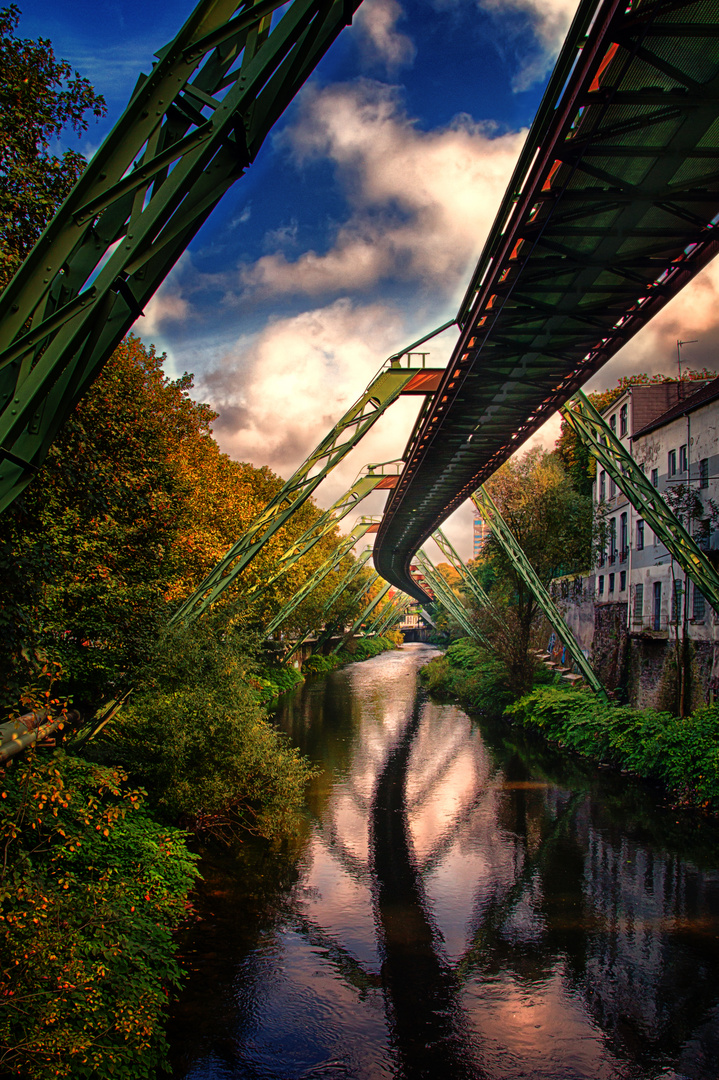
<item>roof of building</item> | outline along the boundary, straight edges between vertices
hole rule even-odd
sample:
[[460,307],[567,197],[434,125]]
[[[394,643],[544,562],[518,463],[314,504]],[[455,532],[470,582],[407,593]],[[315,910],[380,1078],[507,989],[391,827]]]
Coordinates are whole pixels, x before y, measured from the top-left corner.
[[[640,428],[635,427],[631,438],[635,439],[690,413],[703,406],[719,398],[719,377],[710,381],[702,383],[699,388],[690,393],[689,396],[680,395],[681,399],[663,412],[644,422],[644,426]],[[692,383],[659,384],[662,385],[684,386],[689,387]]]
[[[628,386],[624,392],[630,394],[632,402],[632,438],[674,407],[684,402],[686,398],[695,394],[698,387],[706,385],[706,381],[669,380],[665,382],[645,384],[635,384]],[[603,409],[601,414],[606,415],[617,407],[620,397]]]

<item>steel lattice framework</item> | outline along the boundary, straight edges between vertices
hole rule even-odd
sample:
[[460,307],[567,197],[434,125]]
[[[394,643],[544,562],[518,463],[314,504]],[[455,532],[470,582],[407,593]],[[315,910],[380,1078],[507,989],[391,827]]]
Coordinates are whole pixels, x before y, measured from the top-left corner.
[[174,40],[157,53],[158,60],[149,76],[141,75],[129,105],[0,299],[0,510],[12,502],[38,470],[57,431],[219,200],[254,160],[267,134],[344,26],[349,24],[361,0],[201,0]]
[[714,0],[583,0],[580,6],[458,316],[461,334],[441,384],[405,450],[405,468],[391,497],[377,536],[375,562],[382,576],[422,601],[427,598],[410,577],[410,557],[441,523],[719,251],[719,4]]

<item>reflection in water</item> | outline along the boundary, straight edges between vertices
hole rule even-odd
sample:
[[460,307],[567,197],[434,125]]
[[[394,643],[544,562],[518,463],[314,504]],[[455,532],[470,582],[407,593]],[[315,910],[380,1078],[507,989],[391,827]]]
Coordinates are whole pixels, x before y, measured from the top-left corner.
[[175,1075],[188,1078],[417,1078],[577,1080],[717,1080],[719,1069],[719,859],[716,828],[654,808],[647,789],[558,758],[502,724],[476,727],[460,709],[416,697],[416,672],[432,650],[416,644],[304,685],[284,701],[278,719],[294,742],[322,767],[309,795],[310,820],[299,858],[291,862],[247,844],[238,865],[227,859],[211,862],[200,905],[202,916],[184,950],[191,977],[170,1028]]

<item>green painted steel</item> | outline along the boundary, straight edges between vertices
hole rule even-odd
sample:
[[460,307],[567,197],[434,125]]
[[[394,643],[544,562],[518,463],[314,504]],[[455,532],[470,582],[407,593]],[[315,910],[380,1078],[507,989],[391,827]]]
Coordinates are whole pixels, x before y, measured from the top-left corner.
[[0,299],[0,511],[14,500],[41,465],[57,431],[220,199],[254,160],[268,133],[344,26],[350,23],[360,0],[260,0],[255,4],[226,0],[201,0],[173,41],[160,49],[150,76],[140,75],[129,105]]
[[447,537],[438,529],[433,533],[432,537],[442,553],[461,577],[464,586],[470,591],[481,606],[493,610],[493,606],[487,594],[479,582],[469,570]]
[[[361,625],[371,614],[388,593],[392,586],[387,583],[378,594],[371,600],[362,613],[355,621],[350,630],[346,633],[332,650],[332,655],[336,654],[355,633]],[[377,579],[378,575],[376,575],[375,580]]]
[[195,618],[207,610],[257,554],[265,544],[312,493],[327,475],[365,435],[379,418],[399,397],[408,384],[423,369],[402,368],[399,361],[393,360],[372,381],[362,395],[308,457],[197,589],[171,618],[170,624]]
[[359,524],[342,541],[335,550],[281,609],[270,622],[265,629],[265,637],[270,637],[274,632],[300,604],[342,560],[365,534],[368,529],[363,524]]
[[262,594],[305,555],[319,540],[333,532],[339,522],[356,508],[361,501],[374,490],[384,478],[383,474],[370,473],[359,477],[349,489],[300,537],[279,557],[276,571],[265,581],[243,592],[243,599],[255,598]]
[[[371,555],[371,548],[366,548],[351,566],[324,605],[319,620],[323,622],[341,595],[349,586],[363,568]],[[283,663],[287,662],[294,654],[312,635],[314,627],[308,630],[283,656]]]
[[388,503],[375,545],[375,563],[382,577],[424,602],[420,588],[410,580],[411,555],[527,438],[719,252],[719,169],[719,6],[710,0],[582,0],[458,315],[461,332],[443,378],[406,448],[404,472]]
[[537,603],[558,636],[566,646],[574,663],[585,679],[587,683],[604,702],[610,702],[605,688],[597,677],[570,629],[539,578],[524,552],[504,520],[499,510],[486,488],[482,487],[472,497],[473,501],[491,527],[494,536],[535,598]]
[[685,527],[584,394],[580,390],[561,411],[564,418],[606,471],[614,482],[661,540],[671,555],[704,595],[715,611],[719,611],[719,576],[707,557]]
[[379,624],[375,629],[376,635],[381,636],[385,633],[406,613],[409,599],[397,592],[388,605],[389,610],[385,612],[384,609]]
[[433,564],[424,551],[420,550],[416,554],[416,558],[419,565],[435,593],[437,600],[449,613],[468,635],[483,645],[487,644],[486,640],[479,630],[473,625],[468,613],[463,605],[439,570]]

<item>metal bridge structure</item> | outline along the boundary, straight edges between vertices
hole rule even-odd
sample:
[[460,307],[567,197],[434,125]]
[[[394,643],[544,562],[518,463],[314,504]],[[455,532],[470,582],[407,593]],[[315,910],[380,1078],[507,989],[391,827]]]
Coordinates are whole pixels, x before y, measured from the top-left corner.
[[375,563],[382,576],[423,603],[428,598],[409,572],[413,555],[442,522],[483,484],[498,467],[719,252],[719,7],[711,0],[582,0],[457,317],[461,333],[439,386],[410,437],[399,482],[389,499],[375,545]]
[[[369,489],[386,487],[391,495],[376,534],[375,568],[388,584],[426,604],[429,594],[411,571],[412,558],[439,525],[719,252],[719,10],[716,0],[582,0],[457,317],[391,359],[172,619],[184,623],[204,614],[401,393],[424,394],[424,403],[402,459],[401,473],[385,480],[363,478],[286,551],[278,563],[277,577],[332,530]],[[11,503],[41,466],[56,432],[219,200],[252,163],[271,128],[360,4],[360,0],[201,0],[175,39],[159,51],[150,76],[141,75],[128,107],[0,299],[0,510]],[[460,337],[444,371],[410,367],[410,352],[430,337],[456,323]],[[320,569],[324,576],[339,565],[345,541]],[[294,596],[292,611],[307,593]]]

